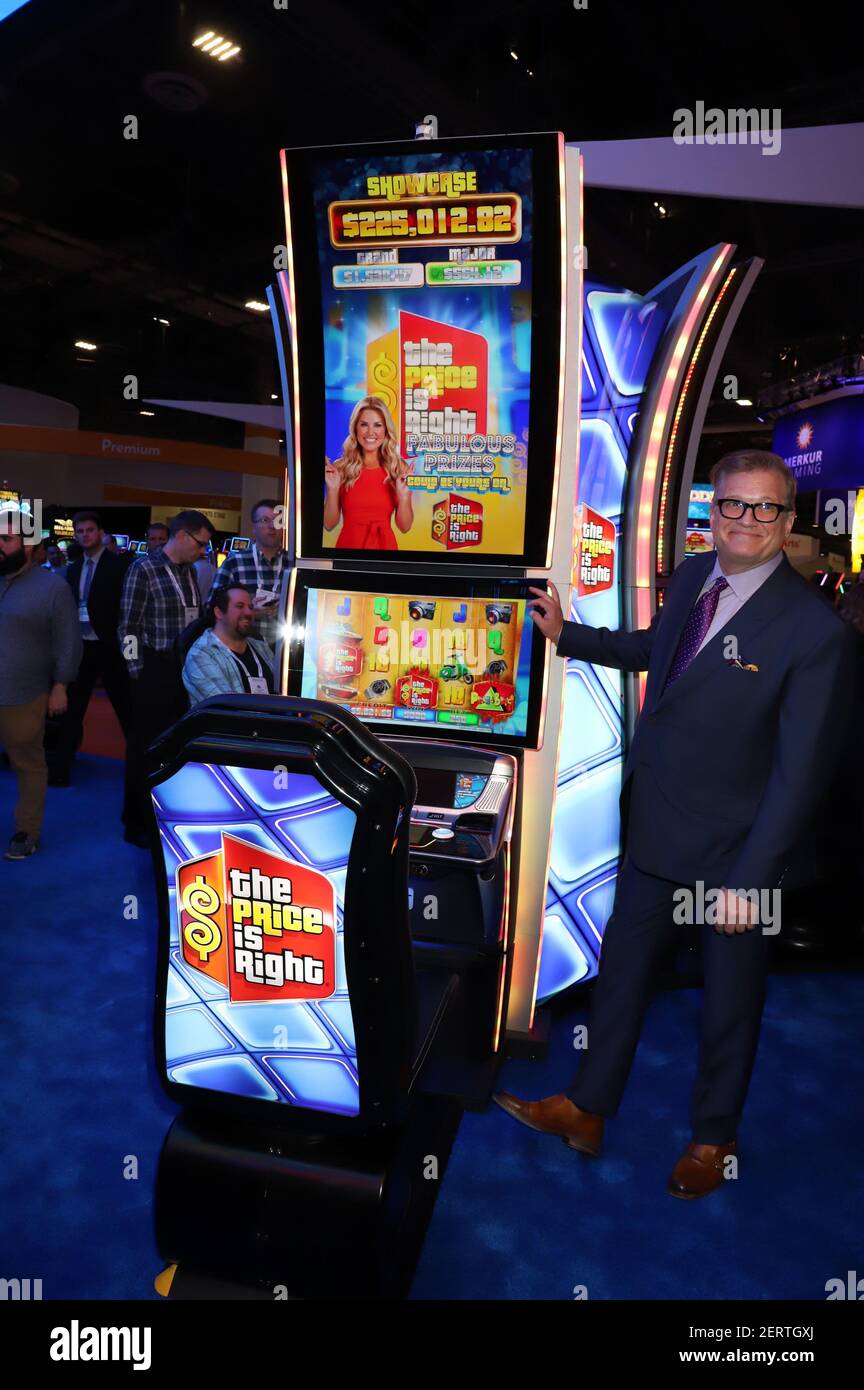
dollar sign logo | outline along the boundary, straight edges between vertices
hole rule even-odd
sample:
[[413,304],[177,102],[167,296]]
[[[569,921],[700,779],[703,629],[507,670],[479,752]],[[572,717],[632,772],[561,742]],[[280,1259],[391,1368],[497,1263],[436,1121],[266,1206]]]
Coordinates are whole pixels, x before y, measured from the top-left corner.
[[198,954],[201,961],[206,962],[213,951],[220,947],[223,935],[211,915],[219,909],[220,899],[215,889],[199,874],[184,890],[181,904],[182,910],[192,921],[187,921],[183,929],[184,940],[190,948]]
[[370,390],[379,396],[393,413],[399,404],[396,386],[397,369],[395,363],[382,352],[373,360],[369,364]]
[[432,535],[435,540],[440,539],[444,536],[446,529],[446,510],[443,506],[433,510],[432,525]]

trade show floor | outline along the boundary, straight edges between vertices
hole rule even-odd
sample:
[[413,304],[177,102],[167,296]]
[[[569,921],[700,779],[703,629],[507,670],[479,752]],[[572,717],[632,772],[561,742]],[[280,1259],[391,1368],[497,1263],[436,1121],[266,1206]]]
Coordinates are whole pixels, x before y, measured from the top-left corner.
[[[825,1283],[861,1266],[857,1214],[864,1206],[862,1137],[864,975],[815,969],[771,978],[760,1049],[740,1141],[740,1178],[701,1202],[676,1202],[664,1193],[667,1176],[688,1138],[687,1107],[694,1068],[700,992],[687,987],[658,995],[651,1008],[624,1103],[598,1162],[580,1157],[555,1140],[521,1128],[495,1106],[463,1119],[417,1271],[412,1297],[430,1299],[574,1299],[582,1286],[590,1299],[825,1299]],[[30,861],[2,864],[4,1066],[0,1071],[3,1148],[0,1189],[5,1277],[41,1278],[44,1298],[150,1299],[160,1265],[152,1230],[152,1197],[157,1158],[175,1108],[161,1095],[151,1054],[155,953],[155,900],[149,855],[123,843],[121,831],[122,764],[116,759],[81,756],[70,789],[49,789],[42,847]],[[574,1071],[573,1027],[585,1019],[585,1007],[558,1010],[546,1062],[508,1061],[501,1074],[501,1086],[531,1098],[559,1091]],[[12,832],[13,777],[0,772],[0,825],[4,839]]]

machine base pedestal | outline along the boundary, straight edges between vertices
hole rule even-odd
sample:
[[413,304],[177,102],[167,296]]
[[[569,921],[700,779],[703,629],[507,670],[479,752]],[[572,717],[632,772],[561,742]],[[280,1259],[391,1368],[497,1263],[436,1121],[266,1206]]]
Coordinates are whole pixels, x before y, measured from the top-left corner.
[[324,1139],[311,1144],[301,1136],[262,1134],[237,1125],[184,1113],[174,1123],[166,1139],[159,1166],[156,1197],[157,1241],[161,1256],[178,1266],[169,1298],[265,1298],[271,1301],[302,1298],[405,1298],[463,1111],[459,1101],[438,1096],[417,1096],[404,1125],[373,1137]]
[[537,1009],[535,1013],[533,1026],[529,1032],[508,1034],[505,1045],[505,1056],[526,1060],[544,1060],[548,1051],[551,1017],[548,1009]]

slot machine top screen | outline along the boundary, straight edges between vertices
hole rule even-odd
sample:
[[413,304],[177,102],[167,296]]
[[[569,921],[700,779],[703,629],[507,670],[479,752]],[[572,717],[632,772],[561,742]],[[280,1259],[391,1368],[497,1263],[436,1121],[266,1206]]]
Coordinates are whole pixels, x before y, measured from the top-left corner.
[[282,151],[298,396],[295,402],[295,450],[301,478],[300,553],[304,558],[375,556],[377,561],[445,555],[452,563],[547,564],[561,402],[560,362],[565,274],[562,234],[563,136],[546,134]]
[[381,579],[357,573],[338,577],[331,572],[298,571],[291,624],[293,634],[289,656],[289,694],[337,703],[382,734],[389,729],[394,734],[538,747],[539,743],[547,644],[527,613],[527,584],[540,581],[477,581],[446,578],[414,588],[415,580],[388,581],[388,593],[381,593]]

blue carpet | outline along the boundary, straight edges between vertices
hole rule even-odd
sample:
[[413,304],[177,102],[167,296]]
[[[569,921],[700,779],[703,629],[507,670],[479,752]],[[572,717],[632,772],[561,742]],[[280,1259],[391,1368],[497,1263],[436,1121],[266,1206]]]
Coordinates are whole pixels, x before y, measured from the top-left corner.
[[[690,1135],[686,1126],[701,994],[689,988],[659,995],[652,1004],[621,1113],[608,1127],[604,1155],[597,1162],[575,1155],[561,1143],[518,1126],[496,1107],[464,1117],[414,1283],[414,1298],[571,1300],[582,1285],[591,1299],[825,1299],[825,1281],[860,1267],[864,1175],[859,1157],[862,1141],[864,979],[860,972],[832,972],[772,976],[760,1048],[740,1141],[740,1177],[703,1202],[674,1202],[664,1191],[667,1174]],[[155,970],[155,903],[148,854],[124,844],[119,827],[122,765],[106,759],[80,758],[73,789],[50,789],[41,850],[31,860],[15,865],[0,860],[4,959],[0,1000],[4,1022],[5,1062],[0,1074],[3,1162],[0,1178],[2,1276],[42,1278],[44,1298],[148,1299],[160,1264],[152,1231],[152,1195],[159,1148],[175,1110],[160,1091],[150,1053]],[[548,1059],[543,1063],[507,1062],[501,1086],[532,1098],[560,1090],[576,1068],[571,1036],[586,1011],[573,1008],[556,1016]],[[12,776],[0,772],[0,837],[11,835]],[[124,918],[130,896],[138,899],[138,920]]]

